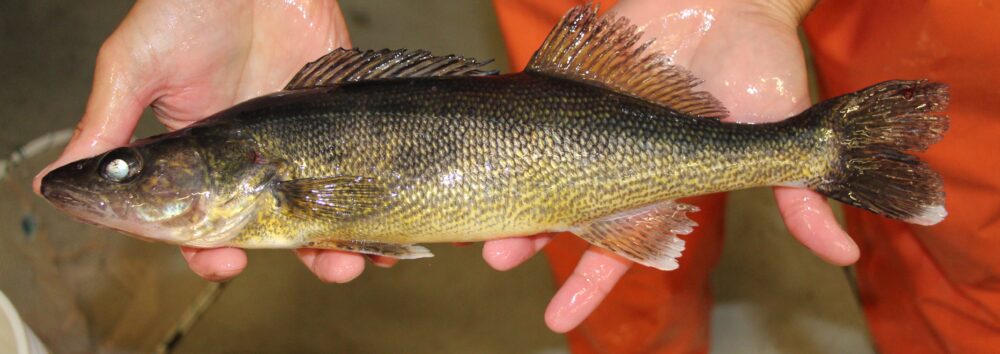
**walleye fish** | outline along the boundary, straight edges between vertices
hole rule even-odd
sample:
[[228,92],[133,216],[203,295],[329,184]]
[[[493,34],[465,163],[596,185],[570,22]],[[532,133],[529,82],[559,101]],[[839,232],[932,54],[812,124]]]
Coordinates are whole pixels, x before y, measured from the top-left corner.
[[728,112],[711,94],[694,90],[699,81],[685,69],[667,64],[664,56],[639,43],[641,32],[623,18],[600,16],[592,5],[573,8],[549,35],[524,72],[502,75],[481,69],[486,62],[457,56],[433,56],[424,51],[338,49],[304,67],[282,91],[243,102],[183,129],[145,139],[53,170],[42,179],[42,195],[58,208],[79,219],[145,239],[198,247],[289,248],[326,248],[402,258],[430,257],[431,253],[417,243],[475,241],[564,230],[643,265],[668,270],[677,268],[686,235],[697,225],[685,215],[698,209],[675,200],[682,197],[761,186],[784,185],[807,187],[840,201],[891,218],[923,225],[936,224],[946,216],[941,177],[908,151],[924,151],[947,131],[947,85],[922,81],[890,81],[823,102],[785,121],[762,124],[739,124],[720,121]]

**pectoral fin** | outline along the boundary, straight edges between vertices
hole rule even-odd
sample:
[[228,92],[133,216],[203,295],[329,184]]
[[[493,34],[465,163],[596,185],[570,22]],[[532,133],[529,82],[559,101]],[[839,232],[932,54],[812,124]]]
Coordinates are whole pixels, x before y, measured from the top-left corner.
[[686,213],[698,211],[698,207],[672,201],[668,201],[620,213],[599,219],[570,228],[570,231],[592,244],[609,250],[634,262],[662,270],[673,270],[679,267],[677,260],[684,249],[684,241],[676,236],[689,234],[697,224],[686,216]]
[[333,218],[339,221],[347,221],[368,215],[380,209],[385,203],[388,193],[385,187],[373,178],[354,176],[339,176],[335,177],[296,179],[276,182],[275,189],[279,200],[290,214],[298,217],[309,218]]
[[410,244],[394,244],[363,241],[345,241],[341,240],[331,241],[311,241],[303,245],[304,247],[313,248],[334,249],[343,251],[374,255],[385,256],[400,259],[412,259],[433,257],[433,254],[426,248],[418,245]]

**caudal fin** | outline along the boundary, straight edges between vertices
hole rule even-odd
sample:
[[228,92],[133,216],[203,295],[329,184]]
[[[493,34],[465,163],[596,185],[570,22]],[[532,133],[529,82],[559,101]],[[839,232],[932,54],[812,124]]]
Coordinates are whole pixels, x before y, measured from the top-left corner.
[[949,98],[948,85],[924,81],[888,81],[825,102],[817,106],[813,114],[825,115],[822,119],[832,126],[839,144],[840,155],[832,171],[815,190],[839,201],[889,217],[920,225],[932,225],[941,221],[946,215],[941,177],[926,164],[906,151],[922,151],[940,140],[950,121],[947,116],[939,113],[947,108]]

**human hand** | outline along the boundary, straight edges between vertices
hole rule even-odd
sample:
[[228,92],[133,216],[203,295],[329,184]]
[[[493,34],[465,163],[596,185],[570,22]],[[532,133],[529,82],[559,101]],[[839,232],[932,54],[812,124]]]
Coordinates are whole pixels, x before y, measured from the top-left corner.
[[[806,109],[810,104],[804,56],[797,34],[798,21],[812,8],[812,0],[727,0],[705,1],[683,0],[623,0],[611,11],[630,20],[644,29],[645,40],[656,39],[651,49],[669,54],[675,64],[686,67],[705,82],[699,88],[714,94],[728,109],[733,122],[765,122],[785,119]],[[630,261],[596,247],[591,247],[581,258],[573,273],[560,288],[548,306],[545,318],[549,327],[556,332],[565,332],[574,328],[592,312],[631,265]],[[797,239],[821,258],[835,265],[848,265],[858,260],[858,248],[837,223],[824,197],[810,190],[799,188],[775,187],[775,194],[786,226]],[[526,238],[514,238],[486,242],[483,252],[484,259],[497,270],[507,270],[523,262],[545,246],[552,236],[542,235]]]
[[[140,0],[102,46],[98,55],[92,90],[85,113],[61,157],[35,177],[34,188],[38,192],[41,178],[51,169],[82,158],[96,155],[128,143],[144,107],[151,105],[157,118],[171,130],[179,129],[241,101],[279,90],[305,64],[336,48],[350,46],[347,29],[336,0],[254,1]],[[244,251],[235,248],[197,249],[184,247],[181,251],[194,272],[203,278],[218,281],[233,277],[245,268],[247,261]],[[335,251],[303,249],[297,252],[301,260],[323,281],[346,282],[358,276],[364,268],[364,258],[360,255]]]

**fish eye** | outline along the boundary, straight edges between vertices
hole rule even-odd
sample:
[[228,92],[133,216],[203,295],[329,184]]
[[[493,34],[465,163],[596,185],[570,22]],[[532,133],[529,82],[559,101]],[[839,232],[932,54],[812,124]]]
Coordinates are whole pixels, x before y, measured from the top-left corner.
[[142,162],[139,154],[133,148],[119,148],[107,153],[102,159],[99,165],[99,171],[102,177],[112,182],[123,183],[130,181],[141,172]]

